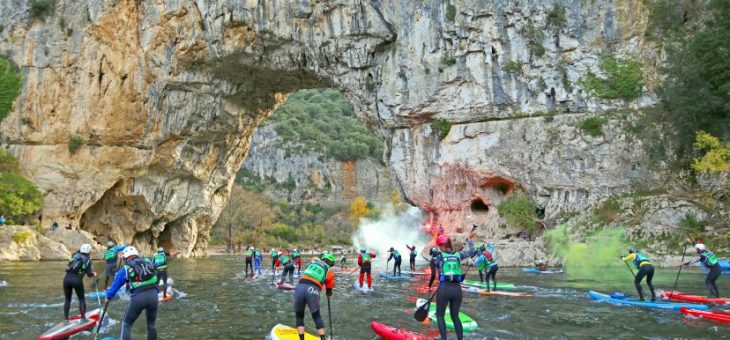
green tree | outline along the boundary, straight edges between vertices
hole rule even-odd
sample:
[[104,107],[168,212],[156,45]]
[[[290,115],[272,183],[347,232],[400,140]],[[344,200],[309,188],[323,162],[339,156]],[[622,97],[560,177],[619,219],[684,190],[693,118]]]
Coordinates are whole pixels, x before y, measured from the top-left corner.
[[509,226],[521,229],[526,229],[532,233],[536,219],[536,210],[534,205],[530,199],[523,193],[518,193],[509,197],[498,205],[498,209],[500,216],[504,218],[506,222]]
[[23,79],[17,66],[11,61],[3,57],[0,57],[0,121],[2,121],[12,109],[13,102],[20,93]]
[[43,202],[43,197],[34,184],[22,176],[16,173],[4,172],[0,172],[0,211],[10,220],[18,222],[18,220],[36,213],[40,210]]

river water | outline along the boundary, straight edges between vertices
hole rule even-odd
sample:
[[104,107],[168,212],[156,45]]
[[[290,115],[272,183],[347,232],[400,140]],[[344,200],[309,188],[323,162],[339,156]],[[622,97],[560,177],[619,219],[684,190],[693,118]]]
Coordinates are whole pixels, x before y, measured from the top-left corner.
[[[730,338],[730,327],[709,321],[686,319],[678,312],[615,306],[590,300],[586,295],[588,288],[604,292],[621,291],[635,295],[631,276],[626,269],[603,272],[600,278],[585,280],[571,280],[562,274],[549,275],[524,273],[514,268],[501,268],[497,279],[525,286],[522,290],[535,295],[531,297],[489,297],[465,293],[462,311],[472,316],[481,327],[476,331],[465,335],[467,339],[501,338],[506,339],[545,338],[563,339],[586,338],[643,338],[648,339],[703,338],[707,339]],[[204,259],[172,260],[168,271],[176,289],[185,293],[184,297],[161,304],[157,321],[159,339],[264,339],[276,323],[293,325],[292,293],[275,289],[271,284],[270,275],[256,281],[244,282],[241,275],[242,261],[240,257],[223,256]],[[41,262],[37,263],[0,263],[0,281],[8,281],[8,286],[0,288],[0,339],[33,339],[62,318],[62,284],[64,262]],[[434,324],[424,325],[412,320],[415,298],[427,296],[425,279],[412,282],[386,281],[374,277],[375,292],[367,295],[355,291],[351,286],[357,274],[351,276],[338,275],[334,294],[331,300],[335,339],[377,339],[368,324],[374,320],[430,335],[438,334]],[[697,269],[681,276],[677,289],[689,293],[706,294],[703,274]],[[111,325],[103,330],[105,336],[118,336],[126,303],[115,299],[110,305]],[[659,269],[654,281],[656,288],[671,288],[677,273],[669,269]],[[140,316],[133,329],[133,338],[145,338],[144,316]],[[721,294],[730,295],[730,275],[719,278]],[[323,297],[322,315],[328,325],[326,301]],[[310,331],[314,325],[308,311],[305,320]],[[97,305],[96,299],[86,299],[90,309]],[[102,263],[94,263],[97,273],[103,273]],[[84,339],[94,337],[86,333],[73,338]],[[78,304],[73,304],[71,313],[77,313]],[[475,271],[469,278],[478,277]],[[86,279],[88,289],[91,280]]]

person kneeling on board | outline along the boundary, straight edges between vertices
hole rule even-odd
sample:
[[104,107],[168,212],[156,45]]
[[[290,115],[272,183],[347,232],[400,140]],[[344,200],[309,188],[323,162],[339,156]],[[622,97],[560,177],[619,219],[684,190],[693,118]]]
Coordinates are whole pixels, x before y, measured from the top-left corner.
[[632,261],[634,267],[638,270],[635,275],[634,283],[641,301],[646,300],[641,285],[642,278],[646,277],[646,281],[651,293],[651,302],[656,300],[654,285],[652,283],[654,272],[654,268],[649,258],[635,248],[629,248],[629,254],[621,259],[623,262]]
[[127,340],[131,339],[131,328],[133,324],[142,312],[146,311],[147,335],[147,339],[152,340],[157,338],[156,326],[155,325],[158,307],[158,295],[159,291],[154,263],[150,260],[145,258],[140,258],[137,249],[133,246],[129,246],[122,251],[122,256],[125,263],[123,267],[117,273],[111,287],[106,292],[106,303],[114,297],[121,286],[126,284],[127,288],[131,295],[130,302],[125,313],[125,317],[122,324],[121,337],[122,340]]
[[306,267],[299,281],[295,290],[293,303],[296,319],[296,326],[300,340],[304,340],[305,336],[304,317],[305,306],[308,306],[316,326],[321,339],[325,340],[325,328],[320,311],[320,293],[324,284],[326,291],[327,298],[331,297],[334,286],[334,274],[332,268],[335,262],[335,257],[332,253],[326,252],[321,257],[316,259]]
[[388,263],[391,259],[394,259],[393,274],[393,276],[396,276],[396,268],[397,270],[397,276],[401,276],[401,269],[400,269],[402,258],[399,252],[392,247],[388,250],[390,254],[387,260]]
[[93,269],[92,261],[90,255],[92,248],[90,244],[83,244],[80,248],[71,258],[66,267],[66,274],[63,281],[63,287],[65,299],[64,306],[64,323],[68,324],[70,305],[72,297],[72,291],[75,291],[79,302],[79,309],[82,320],[86,321],[85,313],[86,309],[85,294],[83,282],[84,275],[90,277],[97,276]]
[[472,232],[467,239],[469,250],[455,251],[450,238],[446,235],[442,235],[437,238],[436,244],[442,252],[436,256],[436,263],[439,269],[439,283],[436,294],[436,314],[438,327],[441,339],[447,339],[447,335],[445,319],[445,311],[448,306],[451,318],[458,339],[463,340],[463,330],[461,321],[459,315],[462,298],[461,282],[465,279],[461,267],[461,262],[473,256],[475,249],[471,238],[476,234]]
[[289,255],[287,250],[284,250],[285,253],[279,252],[279,259],[277,260],[276,267],[277,269],[281,265],[283,266],[283,270],[281,276],[279,284],[283,284],[288,274],[289,281],[293,283],[294,270],[295,266],[293,261]]

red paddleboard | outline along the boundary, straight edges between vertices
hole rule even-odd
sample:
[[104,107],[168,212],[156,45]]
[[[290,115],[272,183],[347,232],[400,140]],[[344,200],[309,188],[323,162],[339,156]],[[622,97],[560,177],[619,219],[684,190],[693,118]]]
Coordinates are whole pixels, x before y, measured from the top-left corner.
[[172,295],[168,295],[165,297],[164,298],[162,294],[159,295],[159,300],[157,301],[161,302],[168,301],[173,299]]
[[279,283],[279,281],[276,281],[274,284],[277,288],[285,290],[291,290],[295,289],[295,286],[290,283],[285,281],[284,283]]
[[80,314],[69,318],[69,323],[65,324],[62,322],[56,325],[41,335],[35,340],[46,340],[65,339],[75,334],[92,328],[96,325],[100,315],[100,309],[95,309],[86,313],[88,321],[82,322]]
[[702,318],[714,321],[726,323],[730,323],[730,312],[714,311],[703,311],[685,308],[684,307],[680,309],[681,313],[685,314],[685,315],[698,318]]
[[665,299],[668,299],[680,301],[697,303],[701,303],[708,304],[706,303],[717,304],[730,304],[730,299],[726,298],[708,298],[703,296],[695,295],[684,294],[680,292],[674,291],[660,291],[660,296]]
[[376,334],[381,337],[387,340],[419,340],[436,339],[431,337],[427,337],[417,333],[404,330],[389,326],[381,323],[377,321],[371,321],[371,327]]

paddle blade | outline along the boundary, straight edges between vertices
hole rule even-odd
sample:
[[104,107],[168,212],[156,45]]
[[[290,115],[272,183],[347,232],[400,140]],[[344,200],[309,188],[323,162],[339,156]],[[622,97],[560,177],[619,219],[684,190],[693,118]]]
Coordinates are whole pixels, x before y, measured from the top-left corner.
[[419,322],[423,322],[427,318],[430,305],[430,302],[427,303],[418,307],[413,316],[415,320]]

